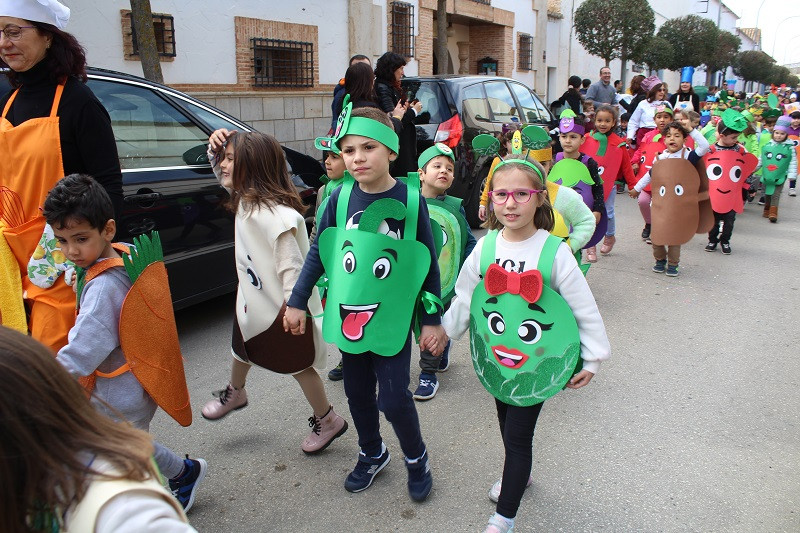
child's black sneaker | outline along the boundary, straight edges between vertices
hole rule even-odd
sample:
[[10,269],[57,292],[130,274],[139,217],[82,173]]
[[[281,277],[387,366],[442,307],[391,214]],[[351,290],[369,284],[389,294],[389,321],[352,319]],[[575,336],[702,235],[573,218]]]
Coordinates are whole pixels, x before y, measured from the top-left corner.
[[765,200],[766,200],[765,196],[761,196],[758,201],[758,205],[765,205]]
[[389,464],[391,458],[388,450],[384,449],[382,454],[378,457],[367,457],[363,452],[359,452],[358,461],[353,471],[347,477],[344,484],[346,490],[355,493],[363,491],[370,487],[374,479],[381,470]]
[[667,262],[664,258],[664,260],[657,260],[655,264],[652,268],[652,271],[656,273],[664,273],[666,269],[666,266]]
[[649,239],[651,232],[651,224],[646,223],[644,228],[641,234],[641,239],[645,240]]
[[173,495],[183,507],[184,511],[188,512],[194,502],[198,485],[204,479],[207,469],[207,463],[203,458],[191,459],[187,455],[184,461],[184,472],[177,478],[169,480],[169,487]]
[[339,364],[328,372],[328,379],[332,381],[338,381],[343,379],[342,361],[340,360]]
[[717,244],[716,242],[709,242],[705,247],[705,251],[708,252],[713,252],[716,250]]
[[424,501],[430,493],[432,488],[432,475],[428,458],[427,450],[423,455],[413,463],[409,463],[408,459],[405,460],[406,466],[408,470],[408,488],[410,497],[415,501],[420,502]]
[[730,255],[732,250],[731,251],[731,246],[727,243],[721,243],[720,245],[722,253],[722,254],[726,255]]
[[677,277],[679,274],[678,269],[678,265],[668,265],[666,271],[666,276],[673,277]]

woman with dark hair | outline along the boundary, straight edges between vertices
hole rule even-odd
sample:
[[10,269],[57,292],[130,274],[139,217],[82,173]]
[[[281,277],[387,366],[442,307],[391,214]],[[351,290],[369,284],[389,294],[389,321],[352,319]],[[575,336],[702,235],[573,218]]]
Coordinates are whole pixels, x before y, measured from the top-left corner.
[[583,99],[579,91],[581,84],[581,77],[574,75],[569,77],[568,82],[568,88],[562,96],[551,104],[551,107],[559,107],[567,103],[572,111],[577,115],[582,112],[581,104]]
[[344,95],[349,95],[354,108],[365,107],[373,107],[378,108],[377,97],[374,86],[375,82],[375,77],[372,69],[370,65],[360,62],[352,65],[346,70],[344,90],[341,97],[336,103],[334,107],[334,116],[338,117],[342,110],[342,104]]
[[86,85],[86,62],[84,50],[73,36],[63,31],[69,19],[69,9],[55,0],[0,0],[0,66],[9,68],[7,75],[14,91],[0,100],[0,162],[0,193],[4,207],[2,214],[3,229],[0,235],[8,244],[19,267],[18,279],[8,279],[15,275],[6,271],[0,274],[0,290],[7,293],[12,286],[20,297],[2,301],[18,310],[24,294],[29,316],[27,326],[31,334],[55,352],[66,344],[68,331],[74,322],[75,295],[71,287],[57,280],[49,289],[34,285],[27,275],[28,263],[45,231],[45,222],[39,210],[47,193],[56,182],[67,174],[78,173],[91,175],[105,188],[114,203],[117,221],[122,207],[122,179],[115,141],[108,113]]
[[19,533],[62,531],[81,531],[98,533],[153,532],[194,532],[178,502],[159,482],[159,475],[152,459],[153,447],[152,436],[125,423],[114,422],[97,411],[89,402],[82,387],[61,366],[44,346],[27,336],[0,326],[0,432],[0,484],[4,489],[0,504],[0,532]]
[[647,97],[646,92],[641,87],[641,83],[646,77],[642,75],[636,75],[631,80],[629,88],[627,92],[633,96],[633,98],[629,103],[624,100],[620,100],[619,104],[627,111],[631,113],[635,110],[639,103]]
[[406,102],[401,83],[406,63],[404,56],[391,52],[386,52],[377,61],[375,71],[375,91],[377,96],[378,106],[392,117],[394,126],[399,138],[399,153],[397,158],[390,167],[390,171],[393,176],[404,176],[411,172],[418,170],[415,119],[421,110],[420,102]]
[[[673,107],[673,109],[687,109],[699,112],[700,110],[700,104],[698,95],[694,91],[690,82],[681,82],[678,91],[670,96],[668,100]],[[688,104],[683,104],[679,105],[679,102],[688,102]],[[689,105],[692,107],[687,107]]]

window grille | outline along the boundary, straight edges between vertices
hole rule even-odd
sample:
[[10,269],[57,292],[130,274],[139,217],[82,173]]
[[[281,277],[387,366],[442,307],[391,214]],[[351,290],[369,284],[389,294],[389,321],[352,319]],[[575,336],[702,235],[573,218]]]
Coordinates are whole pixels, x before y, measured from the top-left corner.
[[392,51],[405,57],[414,57],[414,5],[405,2],[393,1],[391,4],[391,29]]
[[471,0],[473,1],[480,4],[486,5],[490,5],[490,0]]
[[255,87],[313,87],[313,43],[263,38],[252,38],[254,83]]
[[532,36],[527,34],[519,34],[518,53],[518,70],[532,70],[533,44]]
[[[152,14],[156,46],[159,56],[168,57],[176,57],[176,48],[174,26],[174,17],[169,15],[159,14]],[[132,13],[127,14],[131,20],[131,38],[133,50],[133,55],[139,55],[138,44],[138,40],[134,23]]]

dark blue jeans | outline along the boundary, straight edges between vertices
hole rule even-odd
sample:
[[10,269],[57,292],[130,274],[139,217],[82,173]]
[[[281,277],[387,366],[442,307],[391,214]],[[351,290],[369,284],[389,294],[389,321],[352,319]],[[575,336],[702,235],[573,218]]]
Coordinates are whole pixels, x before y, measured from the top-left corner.
[[373,457],[380,455],[382,439],[380,432],[379,410],[383,412],[398,437],[404,455],[410,459],[416,459],[424,453],[425,447],[421,434],[419,420],[412,394],[409,389],[411,344],[410,335],[402,350],[396,355],[388,357],[369,352],[358,354],[342,353],[344,388],[347,397],[352,419],[358,434],[358,442],[362,452],[368,456]]

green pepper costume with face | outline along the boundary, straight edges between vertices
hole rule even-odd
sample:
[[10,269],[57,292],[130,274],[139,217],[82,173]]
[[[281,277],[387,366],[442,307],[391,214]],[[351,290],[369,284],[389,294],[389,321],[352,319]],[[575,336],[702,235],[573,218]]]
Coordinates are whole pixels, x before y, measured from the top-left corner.
[[549,235],[540,256],[538,269],[519,273],[507,271],[495,263],[496,231],[491,231],[484,239],[481,257],[482,282],[475,288],[470,305],[470,346],[474,369],[481,383],[496,398],[513,406],[530,406],[540,403],[563,389],[569,380],[580,368],[580,339],[577,324],[569,305],[557,292],[550,288],[550,277],[556,252],[562,240]]
[[792,155],[791,152],[796,148],[788,144],[772,142],[765,145],[762,149],[762,174],[760,180],[764,185],[764,191],[767,196],[774,194],[776,186],[780,186],[786,181]]
[[[326,274],[330,280],[323,323],[323,334],[326,341],[337,345],[342,351],[355,354],[371,352],[386,356],[393,356],[400,352],[408,338],[407,325],[411,323],[423,283],[431,264],[430,250],[422,243],[416,240],[420,197],[418,179],[409,179],[407,205],[390,198],[380,199],[369,205],[361,216],[357,227],[346,229],[348,204],[354,181],[346,181],[342,186],[336,208],[337,225],[326,228],[319,237],[319,252]],[[403,238],[399,240],[377,232],[381,222],[388,218],[404,221]]]
[[426,200],[431,220],[431,225],[434,232],[438,231],[437,224],[441,229],[441,247],[435,234],[434,236],[437,246],[440,275],[442,303],[446,305],[455,294],[455,286],[461,266],[466,258],[465,254],[467,242],[468,229],[466,222],[460,212],[461,200],[455,197],[445,196],[443,200],[427,198]]

